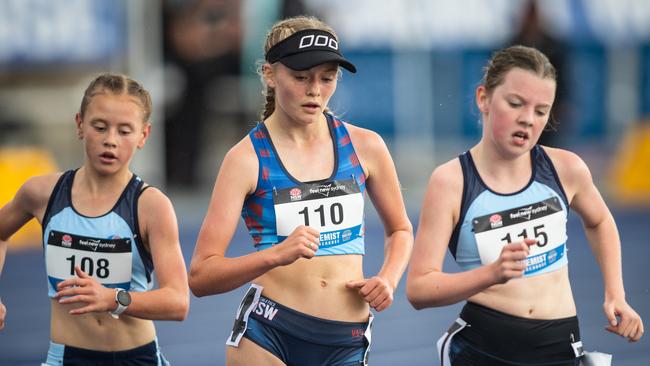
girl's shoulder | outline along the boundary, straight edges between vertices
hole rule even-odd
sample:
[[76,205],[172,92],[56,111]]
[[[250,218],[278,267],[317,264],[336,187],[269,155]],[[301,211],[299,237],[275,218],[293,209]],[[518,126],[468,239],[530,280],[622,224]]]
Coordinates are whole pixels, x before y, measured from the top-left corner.
[[571,151],[565,149],[548,147],[546,146],[541,146],[541,147],[551,160],[559,175],[568,175],[583,174],[588,171],[588,167],[582,158],[577,154]]
[[437,166],[433,171],[430,178],[430,184],[437,189],[458,190],[462,191],[463,183],[463,173],[460,159],[456,157]]
[[63,171],[49,174],[31,177],[24,183],[15,195],[15,200],[19,202],[31,211],[37,211],[45,208],[47,205],[57,183],[63,174]]
[[551,160],[561,182],[570,197],[573,195],[569,192],[573,192],[586,184],[590,184],[592,180],[592,176],[589,168],[583,159],[577,154],[566,149],[554,148],[543,146],[543,149]]
[[248,168],[253,166],[257,167],[257,154],[253,143],[250,136],[248,134],[239,141],[234,145],[229,150],[224,157],[224,163],[233,160],[243,167]]
[[21,189],[24,189],[26,193],[33,197],[39,197],[41,196],[49,199],[49,197],[52,193],[57,183],[60,179],[64,172],[57,172],[55,173],[47,174],[33,177],[27,180],[23,185]]
[[386,148],[385,142],[379,133],[372,130],[354,125],[347,122],[342,122],[346,128],[353,144],[356,149],[369,150],[369,152],[377,151],[375,149],[382,149]]

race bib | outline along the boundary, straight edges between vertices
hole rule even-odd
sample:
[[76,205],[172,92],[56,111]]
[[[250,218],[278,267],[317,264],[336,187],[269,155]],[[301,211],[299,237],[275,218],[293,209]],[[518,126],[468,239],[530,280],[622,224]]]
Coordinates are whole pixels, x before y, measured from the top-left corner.
[[54,284],[63,280],[76,277],[74,270],[75,266],[79,266],[83,271],[107,287],[128,287],[131,281],[132,259],[132,253],[131,238],[107,239],[94,238],[61,232],[53,230],[49,233],[46,252],[46,268],[48,276]]
[[364,201],[359,187],[354,179],[346,179],[324,183],[304,184],[294,187],[275,191],[274,196],[274,204],[278,241],[282,241],[297,227],[301,225],[312,227],[320,232],[320,248],[336,246],[352,240],[360,236],[363,219]]
[[477,246],[481,261],[484,265],[492,263],[497,260],[504,245],[513,242],[521,241],[526,238],[535,239],[539,242],[530,247],[530,252],[526,260],[527,267],[523,275],[531,275],[544,270],[564,257],[566,248],[566,214],[562,207],[561,203],[556,196],[548,199],[529,205],[498,212],[475,218],[472,221]]

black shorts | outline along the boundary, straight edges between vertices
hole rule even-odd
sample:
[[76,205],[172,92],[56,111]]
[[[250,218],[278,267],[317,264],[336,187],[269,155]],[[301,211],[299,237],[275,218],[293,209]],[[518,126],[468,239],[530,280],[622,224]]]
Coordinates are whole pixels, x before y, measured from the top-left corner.
[[521,366],[525,365],[564,366],[574,366],[578,364],[578,358],[571,343],[579,343],[580,337],[578,321],[577,317],[573,317],[549,320],[528,319],[509,315],[474,303],[468,302],[461,311],[460,318],[470,324],[452,338],[450,346],[449,358],[453,366],[461,366],[478,365],[482,366],[503,365]]

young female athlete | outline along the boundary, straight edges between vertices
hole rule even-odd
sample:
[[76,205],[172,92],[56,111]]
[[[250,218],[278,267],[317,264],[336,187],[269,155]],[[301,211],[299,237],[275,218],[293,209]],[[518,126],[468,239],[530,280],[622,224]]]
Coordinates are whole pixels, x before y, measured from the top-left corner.
[[[33,177],[23,185],[12,200],[0,209],[0,240],[6,240],[33,217],[42,224],[44,253],[48,284],[48,295],[51,299],[51,341],[45,365],[167,365],[158,347],[153,320],[183,320],[188,312],[189,296],[186,271],[180,248],[176,217],[170,201],[162,192],[145,184],[142,179],[129,170],[129,164],[136,150],[144,146],[150,131],[151,97],[140,84],[123,75],[103,74],[92,81],[86,90],[75,119],[78,136],[84,143],[85,159],[82,167],[62,173]],[[152,289],[154,267],[157,273],[159,288]],[[2,243],[1,251],[3,255],[7,244]]]
[[[265,47],[265,61],[261,67],[262,80],[266,87],[266,103],[261,122],[227,153],[217,178],[208,211],[199,235],[190,269],[190,287],[197,296],[224,293],[253,281],[240,306],[232,332],[227,342],[227,361],[229,365],[358,365],[365,362],[370,341],[371,307],[379,312],[391,306],[394,291],[406,266],[412,245],[412,228],[405,210],[395,168],[386,146],[378,134],[343,122],[328,111],[327,105],[337,86],[339,66],[355,73],[355,67],[341,55],[337,37],[329,26],[313,17],[294,17],[276,23],[268,35]],[[362,260],[365,249],[364,234],[364,205],[366,189],[385,227],[384,264],[377,275],[367,278],[363,275]],[[227,258],[225,254],[235,231],[240,213],[246,223],[256,252],[236,258]]]
[[[479,143],[460,156],[436,168],[431,176],[425,197],[407,281],[407,295],[415,308],[443,306],[467,300],[460,317],[438,344],[445,365],[574,365],[582,354],[576,309],[569,282],[566,226],[568,210],[572,208],[582,219],[586,234],[603,274],[605,293],[604,311],[609,323],[608,330],[635,342],[643,334],[643,325],[639,316],[626,302],[622,278],[620,241],[614,220],[592,180],[589,169],[576,154],[535,144],[548,121],[556,90],[556,72],[545,55],[533,48],[514,46],[496,52],[487,65],[482,83],[476,90],[476,102],[482,115],[483,133]],[[446,273],[441,270],[446,249],[451,252],[462,271],[458,273]]]

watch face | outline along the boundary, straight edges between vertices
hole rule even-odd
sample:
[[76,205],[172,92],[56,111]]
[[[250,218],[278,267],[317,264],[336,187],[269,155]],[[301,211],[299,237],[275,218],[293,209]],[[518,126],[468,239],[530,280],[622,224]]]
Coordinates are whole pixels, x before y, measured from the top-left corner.
[[118,291],[117,296],[117,301],[123,306],[127,306],[129,305],[131,301],[131,297],[129,293],[127,291],[123,290],[122,291]]

